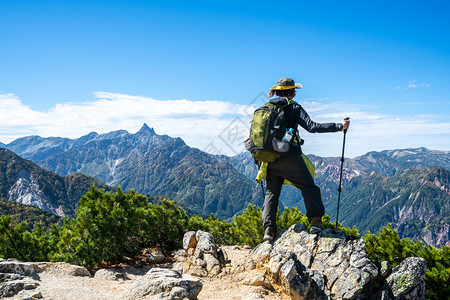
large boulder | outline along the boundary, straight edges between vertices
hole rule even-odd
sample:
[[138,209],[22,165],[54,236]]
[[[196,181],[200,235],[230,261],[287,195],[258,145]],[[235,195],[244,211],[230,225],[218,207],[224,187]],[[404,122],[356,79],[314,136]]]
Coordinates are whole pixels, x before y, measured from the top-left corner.
[[[277,236],[273,242],[264,242],[251,251],[249,258],[239,269],[250,276],[256,272],[264,275],[270,284],[261,279],[253,282],[258,282],[263,287],[279,291],[293,299],[395,299],[421,299],[425,293],[423,277],[424,277],[426,268],[422,259],[416,258],[408,259],[393,271],[386,281],[377,267],[366,256],[364,240],[356,237],[346,235],[343,231],[332,229],[325,230],[320,234],[308,234],[303,225],[297,224],[282,230]],[[388,273],[383,270],[383,275]]]
[[147,273],[132,284],[131,290],[131,294],[125,298],[130,299],[164,299],[168,300],[189,299],[196,299],[203,286],[200,280],[191,276],[188,274],[181,275],[178,271],[169,269],[157,268],[152,268]]
[[392,270],[392,274],[386,279],[393,292],[395,299],[416,299],[418,300],[425,299],[425,285],[423,278],[426,272],[426,266],[424,258],[412,257],[408,257],[398,266]]

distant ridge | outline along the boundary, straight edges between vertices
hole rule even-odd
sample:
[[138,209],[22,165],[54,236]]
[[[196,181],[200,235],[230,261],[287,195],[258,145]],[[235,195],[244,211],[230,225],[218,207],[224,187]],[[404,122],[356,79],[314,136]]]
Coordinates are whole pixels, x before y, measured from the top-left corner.
[[27,205],[32,205],[46,211],[62,217],[74,217],[78,206],[78,201],[88,190],[91,184],[109,191],[112,189],[94,178],[80,173],[73,174],[63,177],[42,168],[30,161],[26,160],[6,149],[0,149],[0,197],[10,201],[15,201]]
[[[448,216],[450,212],[450,185],[449,181],[450,165],[450,151],[444,151],[432,150],[423,147],[416,148],[389,150],[378,152],[374,151],[352,159],[346,158],[344,163],[343,182],[340,216],[339,220],[346,226],[356,226],[363,234],[368,230],[376,232],[390,221],[397,229],[401,237],[408,237],[437,246],[450,245],[450,220]],[[312,155],[307,155],[316,166],[316,173],[315,182],[321,189],[322,197],[326,210],[333,220],[336,215],[340,161],[340,157],[320,157]],[[249,154],[244,154],[231,158],[224,158],[236,167],[236,169],[250,178],[255,178],[256,170]],[[287,186],[283,188],[280,200],[286,207],[299,206],[300,210],[305,211],[301,194],[296,188]]]
[[156,134],[153,128],[144,123],[142,127],[135,135],[123,130],[118,130],[103,134],[91,133],[78,139],[26,137],[14,141],[5,147],[45,168],[62,176],[79,172],[92,176],[106,184],[114,186],[120,185],[124,190],[134,189],[140,193],[165,195],[195,213],[200,215],[207,216],[212,213],[221,218],[231,218],[235,213],[244,210],[249,203],[263,202],[260,194],[257,198],[254,181],[239,173],[229,162],[220,161],[208,154],[197,149],[187,146],[182,139]]

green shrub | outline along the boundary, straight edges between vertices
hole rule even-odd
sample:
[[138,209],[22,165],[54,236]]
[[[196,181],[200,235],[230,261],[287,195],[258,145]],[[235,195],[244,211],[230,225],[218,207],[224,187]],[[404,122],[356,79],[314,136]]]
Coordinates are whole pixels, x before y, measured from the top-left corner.
[[149,239],[150,244],[159,246],[166,251],[177,249],[182,247],[182,241],[184,233],[187,231],[189,223],[189,219],[183,208],[175,206],[174,202],[163,198],[161,205],[150,205],[149,213],[149,230],[148,232],[150,240]]
[[368,256],[374,263],[379,264],[383,261],[388,261],[394,267],[401,263],[407,257],[415,256],[424,258],[427,265],[427,271],[424,279],[426,284],[427,299],[446,299],[450,293],[450,247],[444,245],[441,250],[421,242],[414,242],[407,238],[400,239],[396,231],[392,227],[390,223],[387,226],[382,228],[377,236],[369,232],[364,237]]
[[26,230],[27,226],[27,222],[22,222],[16,226],[13,226],[13,219],[9,216],[2,216],[0,219],[0,256],[7,258],[16,258],[25,261],[43,261],[48,260],[47,253],[51,253],[51,246],[48,238],[43,229],[42,224],[38,223],[32,234]]
[[234,244],[247,245],[254,246],[262,242],[264,231],[261,220],[262,210],[254,205],[250,204],[241,216],[235,216],[230,229],[230,238],[229,243]]
[[[110,193],[91,187],[87,194],[81,198],[79,207],[77,211],[77,216],[74,223],[68,223],[62,232],[69,240],[69,244],[75,247],[75,253],[79,260],[84,265],[96,264],[102,260],[112,260],[121,258],[123,256],[129,256],[137,254],[141,248],[148,240],[148,233],[150,229],[148,221],[148,207],[146,197],[133,191],[125,193],[119,187],[115,193]],[[73,240],[73,234],[76,234],[77,240]]]

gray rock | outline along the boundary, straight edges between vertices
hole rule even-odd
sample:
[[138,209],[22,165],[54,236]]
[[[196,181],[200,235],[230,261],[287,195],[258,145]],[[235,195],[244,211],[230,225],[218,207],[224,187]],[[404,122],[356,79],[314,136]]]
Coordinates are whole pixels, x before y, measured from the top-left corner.
[[208,274],[208,273],[205,268],[204,268],[200,266],[195,266],[191,268],[186,270],[186,272],[194,276],[202,277],[206,277]]
[[86,268],[81,266],[73,265],[63,262],[59,262],[55,263],[51,262],[39,262],[37,263],[33,263],[34,270],[39,273],[45,271],[57,274],[72,276],[91,277],[90,272]]
[[94,278],[97,279],[104,280],[108,280],[115,281],[119,279],[120,278],[124,278],[123,274],[121,273],[119,273],[113,270],[107,269],[99,269],[99,270],[95,272]]
[[11,297],[23,291],[31,290],[36,288],[39,284],[39,282],[27,276],[31,276],[35,273],[34,269],[33,264],[28,263],[24,263],[14,260],[2,260],[0,263],[0,296],[3,300],[3,297]]
[[426,273],[426,266],[424,258],[408,257],[398,266],[392,270],[392,274],[387,278],[387,282],[389,286],[390,286],[395,297],[395,299],[419,299],[417,300],[425,299],[425,283],[423,279]]
[[0,273],[0,283],[1,283],[13,280],[19,280],[23,278],[24,277],[18,274],[4,273]]
[[201,231],[200,230],[196,232],[197,245],[194,254],[195,256],[201,258],[205,253],[212,254],[215,258],[219,257],[217,255],[217,245],[215,244],[213,236],[210,233]]
[[259,272],[260,271],[253,270],[246,276],[242,278],[242,283],[246,285],[255,286],[260,286],[270,290],[274,290],[272,285],[268,280],[263,273]]
[[324,290],[326,286],[325,283],[325,279],[323,273],[317,270],[309,270],[308,273],[311,279],[310,289],[309,289],[307,297],[308,300],[326,300],[330,299],[329,295],[329,291]]
[[187,255],[187,253],[184,249],[180,249],[180,250],[174,252],[174,256],[175,258],[180,257],[184,257],[184,259]]
[[218,259],[211,254],[207,253],[205,253],[204,256],[204,260],[206,263],[206,268],[209,273],[214,267],[219,266],[220,266],[220,263]]
[[256,247],[251,253],[245,264],[247,270],[257,269],[269,276],[272,283],[276,283],[285,293],[294,299],[357,299],[362,296],[364,289],[376,280],[379,272],[376,267],[367,257],[363,240],[347,237],[343,231],[331,229],[324,230],[321,234],[308,234],[303,225],[297,224],[284,229],[279,233],[273,243],[264,242]]
[[34,289],[39,285],[39,282],[30,278],[26,277],[25,278],[17,280],[11,280],[0,284],[0,297],[11,297],[17,294],[23,290],[27,290]]
[[152,249],[148,249],[147,258],[146,257],[147,262],[151,263],[152,264],[156,264],[161,263],[165,261],[165,257],[161,250],[158,248],[150,248]]
[[187,274],[182,275],[178,272],[174,270],[158,268],[152,268],[142,277],[132,284],[130,299],[141,299],[145,297],[145,299],[165,299],[169,300],[188,299],[196,299],[202,288],[202,284],[200,280]]
[[279,274],[281,286],[282,286],[285,293],[291,296],[291,298],[296,300],[300,300],[304,299],[307,295],[309,289],[310,281],[302,279],[299,274],[299,270],[297,266],[298,262],[296,262],[291,258],[281,269]]
[[227,252],[223,249],[220,249],[220,247],[217,251],[218,257],[218,259],[220,263],[221,266],[222,264],[222,266],[228,263],[228,261],[229,261]]
[[[213,236],[207,232],[200,231],[194,232],[193,231],[185,233],[183,241],[184,241],[184,248],[189,248],[177,251],[175,257],[176,262],[175,266],[176,270],[196,276],[202,277],[210,275],[211,276],[215,276],[221,273],[221,269],[227,261],[228,257],[225,251],[221,249],[215,244]],[[195,239],[195,243],[191,242]],[[194,248],[191,247],[195,244]]]
[[0,273],[10,273],[23,275],[27,276],[31,276],[34,272],[33,264],[20,262],[18,261],[1,261],[0,264]]
[[347,239],[347,234],[343,231],[338,229],[330,228],[322,231],[320,234],[321,237],[332,238]]
[[207,264],[205,260],[199,258],[191,257],[190,260],[192,265],[194,265],[204,268],[206,268]]
[[183,241],[183,249],[187,251],[188,250],[191,248],[195,248],[197,244],[196,233],[195,231],[189,231],[184,234]]
[[389,263],[388,261],[384,261],[382,262],[381,263],[380,272],[381,276],[383,276],[385,278],[389,276],[391,272],[391,268]]

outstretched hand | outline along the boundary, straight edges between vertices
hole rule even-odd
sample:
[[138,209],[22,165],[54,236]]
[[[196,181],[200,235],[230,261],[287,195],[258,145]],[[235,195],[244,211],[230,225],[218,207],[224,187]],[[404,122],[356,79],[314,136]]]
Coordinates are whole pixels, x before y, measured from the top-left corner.
[[350,124],[350,120],[345,120],[343,121],[342,122],[342,126],[343,124],[342,130],[346,130],[348,129]]

